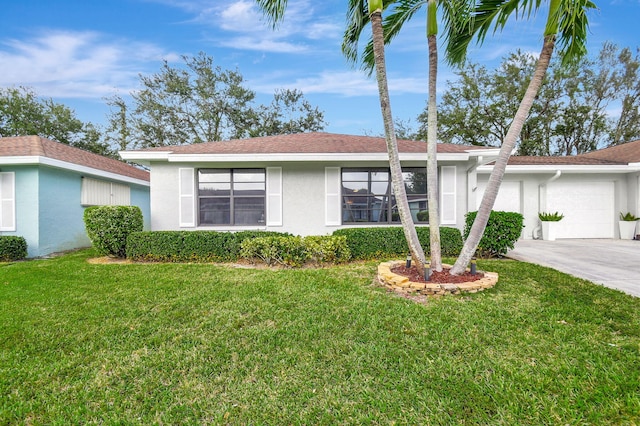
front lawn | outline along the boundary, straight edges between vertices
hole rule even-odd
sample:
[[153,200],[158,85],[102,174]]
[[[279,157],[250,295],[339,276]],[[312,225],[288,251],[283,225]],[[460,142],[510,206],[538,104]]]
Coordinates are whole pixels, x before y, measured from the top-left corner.
[[640,300],[542,267],[507,260],[478,262],[480,268],[500,273],[498,286],[482,293],[433,299],[422,305],[392,295],[371,284],[378,264],[369,262],[324,269],[278,270],[241,269],[207,264],[90,264],[85,261],[96,253],[86,250],[47,260],[0,264],[0,424],[432,424],[529,424],[640,424]]

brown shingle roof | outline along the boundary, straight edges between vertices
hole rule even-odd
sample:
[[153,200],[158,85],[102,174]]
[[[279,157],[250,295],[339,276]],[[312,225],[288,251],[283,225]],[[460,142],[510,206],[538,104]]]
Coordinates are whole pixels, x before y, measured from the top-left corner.
[[149,181],[149,173],[145,171],[129,165],[125,163],[64,144],[36,136],[21,136],[17,137],[4,137],[0,138],[0,157],[33,156],[45,157],[82,166],[88,167],[141,180]]
[[627,165],[625,164],[640,162],[640,140],[634,141],[580,155],[572,156],[512,156],[509,161],[509,165]]
[[640,140],[636,140],[596,151],[581,155],[580,157],[592,158],[617,162],[626,164],[640,162]]
[[[159,147],[140,150],[141,151],[170,151],[175,154],[266,154],[289,153],[379,153],[386,152],[385,139],[381,137],[361,136],[316,132],[312,133],[302,133],[272,136],[216,142],[201,143],[189,145]],[[426,153],[426,143],[422,141],[398,140],[399,152],[410,153]],[[488,149],[484,147],[479,147],[440,143],[438,147],[438,153],[463,153],[469,150],[478,149]]]

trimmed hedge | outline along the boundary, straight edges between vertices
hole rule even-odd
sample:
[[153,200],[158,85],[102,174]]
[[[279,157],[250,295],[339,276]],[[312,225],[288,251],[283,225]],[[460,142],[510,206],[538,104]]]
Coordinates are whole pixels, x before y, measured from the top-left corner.
[[[334,231],[333,236],[345,236],[352,258],[364,260],[402,256],[406,256],[408,252],[408,247],[401,227],[365,227],[361,228],[347,228]],[[456,256],[460,253],[463,244],[461,232],[456,228],[440,227],[441,247],[442,254],[448,256]],[[427,254],[430,249],[430,231],[428,227],[417,227],[416,229],[421,245]]]
[[0,261],[5,262],[20,260],[26,258],[27,254],[27,243],[24,237],[16,236],[0,236]]
[[127,258],[138,261],[179,262],[224,262],[235,261],[239,259],[242,242],[247,239],[270,236],[284,236],[289,234],[267,231],[249,231],[229,232],[207,231],[147,231],[131,233],[127,240],[126,254]]
[[130,233],[143,230],[143,216],[140,208],[136,206],[108,206],[92,206],[85,209],[84,214],[84,221],[87,233],[94,247],[99,254],[123,258],[126,256],[126,248],[127,238]]
[[[480,257],[498,257],[506,254],[508,250],[513,249],[516,241],[520,238],[522,230],[524,226],[523,222],[524,218],[522,214],[514,212],[495,211],[491,211],[489,219],[485,230],[483,236],[480,240],[476,254]],[[466,224],[464,234],[466,239],[477,214],[477,211],[467,213],[465,218]]]

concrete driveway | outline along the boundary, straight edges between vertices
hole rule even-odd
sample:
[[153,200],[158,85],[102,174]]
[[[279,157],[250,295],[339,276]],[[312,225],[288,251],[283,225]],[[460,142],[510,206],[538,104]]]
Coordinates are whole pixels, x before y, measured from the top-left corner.
[[623,291],[633,296],[640,297],[640,241],[633,240],[603,239],[563,239],[554,241],[530,240],[520,240],[515,245],[515,249],[507,253],[507,257],[518,260],[549,267],[592,282]]

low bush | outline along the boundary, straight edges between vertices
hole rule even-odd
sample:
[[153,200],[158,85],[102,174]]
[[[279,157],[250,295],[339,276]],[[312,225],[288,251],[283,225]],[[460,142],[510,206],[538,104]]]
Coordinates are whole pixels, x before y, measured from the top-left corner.
[[351,257],[351,254],[347,242],[347,238],[344,236],[308,236],[303,238],[303,241],[310,260],[317,263],[324,264],[332,264],[343,263],[349,261]]
[[27,243],[24,237],[16,236],[0,236],[0,261],[4,262],[20,260],[24,259],[27,255]]
[[[401,227],[364,227],[360,228],[347,228],[334,231],[333,236],[345,236],[352,258],[362,260],[405,256],[408,252],[408,246]],[[462,247],[462,234],[457,228],[440,227],[441,246],[442,254],[448,256],[458,256]],[[419,240],[427,256],[430,250],[430,231],[428,227],[416,227]]]
[[[480,257],[498,257],[506,254],[508,250],[513,249],[515,243],[520,237],[523,227],[523,215],[515,212],[491,211],[489,219],[486,228],[477,250],[476,254]],[[469,212],[466,216],[466,223],[464,235],[467,237],[478,212]]]
[[94,247],[99,254],[122,258],[126,257],[126,246],[128,234],[138,231],[142,231],[143,227],[143,216],[139,207],[135,206],[92,206],[84,210],[84,221],[87,233]]
[[249,231],[229,232],[207,231],[148,231],[144,232],[137,232],[130,234],[127,240],[126,256],[130,259],[140,261],[177,262],[226,262],[237,261],[240,256],[241,245],[244,240],[267,236],[282,236],[287,234],[268,231]]
[[268,265],[280,265],[290,267],[298,267],[307,262],[322,264],[334,264],[346,262],[350,259],[350,252],[348,248],[346,238],[342,236],[308,236],[303,238],[298,236],[272,236],[245,240],[242,244],[241,256],[252,261],[260,260]]
[[290,267],[298,267],[302,265],[309,259],[309,255],[306,250],[304,242],[302,238],[298,236],[272,236],[249,239],[243,241],[241,249],[241,257],[251,260],[259,259],[268,265],[275,265],[277,264]]

